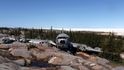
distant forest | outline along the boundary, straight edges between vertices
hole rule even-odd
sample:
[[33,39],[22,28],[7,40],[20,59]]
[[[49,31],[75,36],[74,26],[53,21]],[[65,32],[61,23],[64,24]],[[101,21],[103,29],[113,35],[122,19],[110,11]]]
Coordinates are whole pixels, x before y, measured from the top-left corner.
[[12,35],[17,36],[21,36],[22,34],[25,38],[32,39],[49,39],[54,41],[56,38],[56,37],[58,34],[63,32],[69,35],[70,36],[70,40],[73,42],[85,44],[94,48],[95,47],[99,47],[103,49],[101,50],[105,51],[101,54],[99,54],[99,56],[109,59],[116,62],[120,62],[124,61],[120,59],[119,54],[123,52],[124,52],[124,37],[122,36],[117,36],[113,33],[109,32],[111,33],[97,32],[81,31],[70,31],[72,30],[68,31],[56,30],[52,29],[52,26],[51,29],[41,29],[43,28],[38,29],[30,28],[31,29],[25,28],[14,28],[0,27],[0,33]]

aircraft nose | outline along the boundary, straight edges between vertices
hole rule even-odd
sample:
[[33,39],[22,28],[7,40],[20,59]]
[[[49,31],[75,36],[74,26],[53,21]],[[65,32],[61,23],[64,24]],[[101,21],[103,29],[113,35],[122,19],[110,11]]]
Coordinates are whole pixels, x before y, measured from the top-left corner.
[[60,42],[61,44],[65,44],[65,40],[61,40]]

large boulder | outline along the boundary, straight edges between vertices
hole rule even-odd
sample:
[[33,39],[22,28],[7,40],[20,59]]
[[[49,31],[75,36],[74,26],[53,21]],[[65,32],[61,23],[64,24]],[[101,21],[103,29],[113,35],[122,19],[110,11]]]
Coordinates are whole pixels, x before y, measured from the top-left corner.
[[14,57],[10,54],[11,53],[6,50],[1,50],[0,48],[0,56],[10,59],[15,59],[15,57]]
[[0,44],[0,49],[8,49],[12,47],[12,44]]
[[30,51],[33,57],[34,59],[34,57],[38,60],[43,60],[48,61],[48,59],[52,57],[53,55],[54,57],[54,54],[58,52],[58,49],[56,49],[53,47],[41,47],[43,48],[38,49],[40,48],[34,48],[30,49]]
[[32,58],[31,53],[31,52],[24,48],[17,48],[15,49],[11,49],[10,53],[14,56],[18,57],[29,58],[31,59]]
[[10,61],[10,60],[1,56],[0,57],[0,64],[5,63]]
[[28,44],[26,43],[17,42],[13,42],[12,45],[12,47],[21,48],[25,47],[26,48]]
[[17,65],[12,63],[3,63],[1,64],[0,65],[0,70],[21,70],[20,66]]
[[97,58],[96,62],[100,64],[105,65],[111,62],[106,59],[98,57],[95,58]]
[[35,58],[37,60],[47,60],[51,55],[51,53],[40,50],[36,48],[32,48],[34,49],[30,49],[30,51],[34,59]]
[[16,42],[14,42],[10,44],[0,44],[0,48],[3,49],[16,48],[26,48],[28,44],[24,43]]
[[31,60],[27,59],[18,59],[13,61],[14,63],[19,65],[22,66],[26,66],[31,64]]
[[57,65],[58,64],[65,65],[75,65],[82,64],[85,60],[80,57],[74,56],[65,52],[56,52],[58,53],[54,53],[53,56],[56,57],[56,61],[58,61]]

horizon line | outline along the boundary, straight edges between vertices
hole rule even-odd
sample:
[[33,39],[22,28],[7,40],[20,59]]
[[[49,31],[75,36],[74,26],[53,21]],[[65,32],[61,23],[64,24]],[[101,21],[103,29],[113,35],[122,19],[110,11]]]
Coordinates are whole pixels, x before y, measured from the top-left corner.
[[[67,28],[61,27],[63,28],[52,27],[52,26],[48,28],[44,27],[40,27],[43,29],[51,29],[51,28],[55,30],[60,30],[71,31],[69,30],[74,31],[85,31],[98,32],[111,32],[116,34],[117,35],[124,35],[124,28]],[[30,28],[39,29],[41,28],[33,27],[5,27],[8,28],[27,28],[32,29]],[[0,26],[0,28],[1,28],[1,27]]]

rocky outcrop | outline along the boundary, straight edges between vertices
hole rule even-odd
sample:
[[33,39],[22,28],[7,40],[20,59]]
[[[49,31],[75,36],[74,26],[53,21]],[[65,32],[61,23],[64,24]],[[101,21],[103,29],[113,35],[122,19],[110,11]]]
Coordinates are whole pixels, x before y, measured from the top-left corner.
[[13,63],[4,63],[0,64],[0,70],[21,70],[21,67]]
[[112,69],[113,70],[124,70],[124,66],[119,66]]
[[9,62],[10,60],[1,56],[0,57],[0,64]]
[[32,58],[30,51],[26,50],[28,49],[22,48],[18,48],[14,49],[11,49],[10,53],[14,56],[26,58]]
[[70,66],[61,66],[60,70],[78,70],[76,69],[75,69]]
[[5,57],[0,56],[0,70],[21,70],[21,67],[18,65],[17,65],[7,58]]
[[[73,55],[66,52],[60,50],[54,47],[45,47],[41,46],[33,47],[29,49],[28,49],[25,44],[25,46],[21,45],[20,46],[16,46],[18,44],[14,45],[14,47],[9,48],[9,50],[5,49],[4,51],[4,49],[0,49],[0,70],[8,70],[6,69],[11,70],[111,70],[113,69],[111,65],[108,64],[111,63],[107,60],[103,58],[101,58],[97,56],[89,55],[85,53],[81,52],[77,52],[76,55]],[[114,69],[116,70],[119,68]]]
[[18,59],[13,61],[14,63],[19,65],[22,66],[26,66],[31,64],[31,60],[27,59]]

